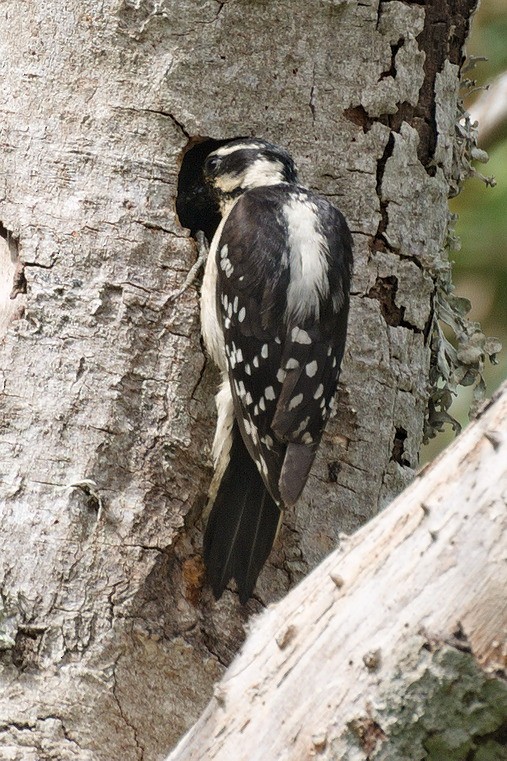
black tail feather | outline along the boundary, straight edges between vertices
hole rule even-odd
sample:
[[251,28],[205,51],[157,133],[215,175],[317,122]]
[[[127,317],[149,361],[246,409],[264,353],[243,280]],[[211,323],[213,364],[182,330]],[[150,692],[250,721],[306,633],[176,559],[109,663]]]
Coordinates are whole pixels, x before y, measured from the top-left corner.
[[234,423],[229,463],[223,476],[208,521],[204,537],[204,557],[208,578],[216,598],[219,599],[231,577],[236,580],[241,603],[245,604],[251,595],[260,572],[270,552],[277,532],[280,516],[280,510],[266,489],[256,466],[244,445],[238,426]]

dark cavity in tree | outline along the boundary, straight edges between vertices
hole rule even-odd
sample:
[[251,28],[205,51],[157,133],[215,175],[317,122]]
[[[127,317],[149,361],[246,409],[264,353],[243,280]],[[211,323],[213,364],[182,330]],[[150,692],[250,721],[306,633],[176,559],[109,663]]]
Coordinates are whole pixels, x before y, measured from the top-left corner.
[[397,427],[396,430],[392,450],[391,459],[403,466],[410,466],[410,463],[405,454],[404,450],[407,437],[407,431],[402,427]]
[[368,293],[368,297],[378,299],[383,316],[387,324],[394,327],[398,327],[402,324],[403,320],[402,308],[398,307],[395,302],[396,295],[398,287],[398,279],[394,276],[389,276],[384,278],[378,277],[375,284]]
[[328,481],[331,483],[337,483],[338,479],[338,475],[341,469],[341,464],[337,461],[328,462]]
[[192,237],[201,229],[210,243],[220,221],[220,216],[218,206],[205,183],[203,175],[203,165],[210,152],[241,136],[224,139],[219,139],[196,137],[191,138],[185,149],[178,178],[176,205],[177,214],[181,225],[189,229]]

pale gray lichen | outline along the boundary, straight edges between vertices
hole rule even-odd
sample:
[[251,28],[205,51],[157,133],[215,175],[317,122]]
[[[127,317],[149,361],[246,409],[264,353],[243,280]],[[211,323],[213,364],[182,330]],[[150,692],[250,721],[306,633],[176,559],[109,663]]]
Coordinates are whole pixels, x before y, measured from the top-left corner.
[[[487,394],[483,374],[484,366],[487,360],[497,363],[496,355],[501,349],[501,343],[495,338],[488,338],[483,332],[479,323],[470,320],[467,316],[471,307],[469,300],[455,296],[450,263],[447,256],[446,261],[432,271],[436,286],[434,307],[435,315],[432,327],[431,344],[430,396],[424,437],[425,443],[443,429],[449,423],[458,434],[461,426],[449,411],[459,386],[473,386],[473,400],[470,413],[472,418]],[[494,187],[495,181],[478,173],[473,166],[474,161],[487,161],[487,154],[477,148],[477,125],[471,123],[463,104],[462,98],[458,96],[458,109],[454,125],[452,164],[448,170],[449,188],[449,198],[457,195],[466,179],[472,176],[478,177],[488,185]],[[449,213],[446,247],[448,255],[461,247],[454,229],[456,216]],[[461,83],[466,89],[475,84],[467,80]],[[446,335],[443,324],[449,328]]]

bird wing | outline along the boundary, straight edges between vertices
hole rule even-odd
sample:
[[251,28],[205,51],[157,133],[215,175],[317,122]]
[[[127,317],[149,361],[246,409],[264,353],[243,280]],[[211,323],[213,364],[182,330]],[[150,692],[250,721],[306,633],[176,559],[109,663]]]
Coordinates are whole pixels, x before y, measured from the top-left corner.
[[217,304],[225,338],[227,362],[235,413],[244,442],[274,500],[281,506],[294,503],[303,488],[327,419],[335,391],[344,349],[351,265],[351,239],[344,218],[332,205],[303,188],[281,184],[251,190],[243,194],[234,206],[223,227],[216,253],[218,276]]

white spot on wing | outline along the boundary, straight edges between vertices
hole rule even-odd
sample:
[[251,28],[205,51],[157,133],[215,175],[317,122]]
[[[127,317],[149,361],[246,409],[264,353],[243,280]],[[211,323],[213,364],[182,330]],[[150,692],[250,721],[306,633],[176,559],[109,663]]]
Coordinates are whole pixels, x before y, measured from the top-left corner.
[[314,359],[313,361],[307,364],[305,368],[305,371],[308,377],[314,377],[317,372],[318,367],[317,363]]
[[239,310],[238,317],[239,322],[243,322],[245,318],[246,314],[246,310],[245,307],[243,307]]
[[288,406],[288,410],[292,410],[298,406],[300,405],[303,400],[303,394],[301,393],[293,397],[290,402]]
[[322,382],[318,387],[313,396],[313,397],[316,401],[318,399],[322,396],[324,389]]
[[234,380],[234,384],[237,395],[243,400],[246,394],[246,391],[243,380],[238,381]]
[[294,437],[299,435],[305,431],[309,423],[310,417],[306,416],[300,423],[298,427],[293,433]]
[[259,453],[258,458],[259,458],[256,462],[259,471],[266,477],[267,477],[268,473],[266,463],[263,457]]
[[265,390],[264,394],[266,399],[269,400],[275,400],[275,394],[274,390],[272,386],[268,386]]

